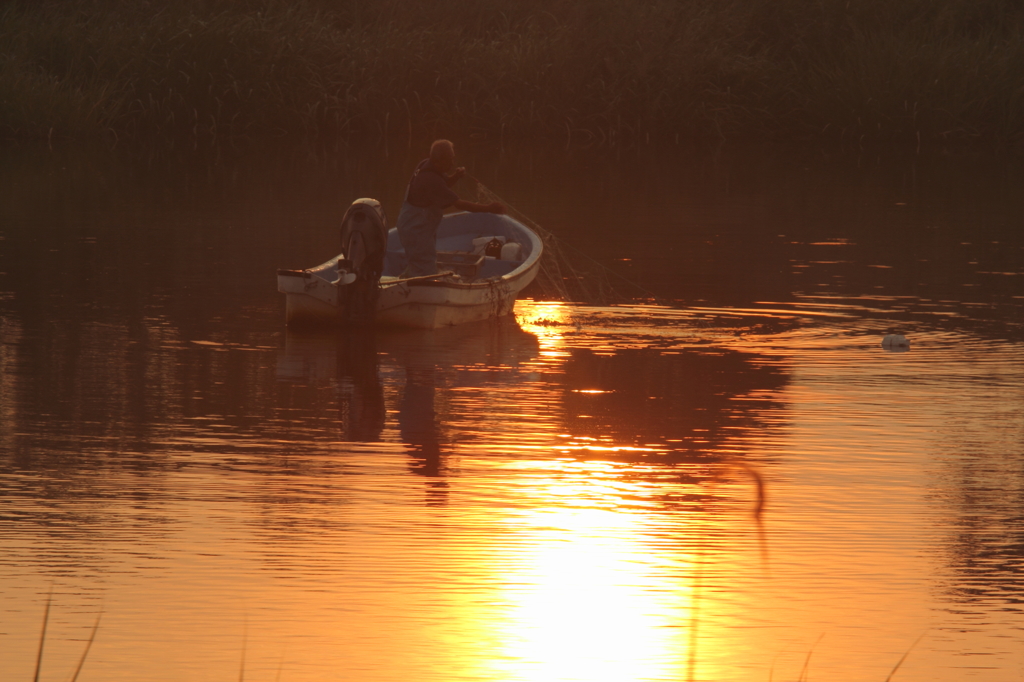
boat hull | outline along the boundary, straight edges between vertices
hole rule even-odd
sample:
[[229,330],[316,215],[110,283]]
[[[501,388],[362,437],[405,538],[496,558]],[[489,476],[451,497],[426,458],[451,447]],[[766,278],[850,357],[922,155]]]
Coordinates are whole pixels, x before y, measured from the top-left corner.
[[[507,217],[488,214],[458,214],[446,217],[439,229],[439,242],[445,241],[449,248],[461,239],[470,244],[474,236],[494,234],[513,238],[526,245],[526,257],[519,263],[490,263],[491,269],[510,268],[505,274],[465,281],[451,277],[400,279],[386,273],[380,282],[351,282],[351,275],[346,279],[343,254],[315,268],[300,271],[282,270],[278,272],[278,290],[286,295],[286,322],[291,328],[345,324],[349,318],[344,314],[353,299],[353,287],[380,287],[375,293],[373,323],[381,326],[431,329],[479,321],[511,314],[518,294],[538,275],[542,245],[540,239],[523,225]],[[393,270],[400,268],[405,254],[397,247],[397,237],[393,229],[388,241],[392,248],[389,254]]]
[[428,329],[461,324],[512,314],[517,294],[535,278],[536,268],[524,272],[514,279],[489,281],[485,283],[462,285],[443,282],[422,282],[382,287],[377,308],[377,323],[388,326],[399,326]]

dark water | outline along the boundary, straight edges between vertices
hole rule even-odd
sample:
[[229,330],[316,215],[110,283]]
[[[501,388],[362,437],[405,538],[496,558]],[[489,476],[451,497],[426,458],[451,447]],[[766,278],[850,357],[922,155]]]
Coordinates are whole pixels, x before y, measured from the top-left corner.
[[[54,593],[41,679],[70,678],[99,613],[104,614],[79,680],[224,680],[274,680],[885,680],[908,650],[895,680],[1008,680],[1024,674],[1024,450],[1024,199],[1014,161],[953,156],[893,160],[773,152],[489,153],[466,145],[461,162],[516,208],[643,289],[660,304],[601,307],[522,301],[513,320],[430,332],[300,335],[286,332],[274,270],[312,265],[335,253],[337,217],[356,196],[376,196],[394,216],[412,158],[257,159],[235,164],[167,166],[119,162],[86,150],[8,149],[0,174],[0,539],[0,678],[31,679],[47,594]],[[908,335],[909,352],[887,352],[879,343],[889,330]]]

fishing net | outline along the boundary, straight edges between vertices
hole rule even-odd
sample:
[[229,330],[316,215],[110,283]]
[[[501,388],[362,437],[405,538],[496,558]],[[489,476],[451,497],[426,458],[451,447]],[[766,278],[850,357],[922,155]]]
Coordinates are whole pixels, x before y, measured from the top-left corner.
[[650,292],[560,240],[476,179],[466,176],[475,186],[477,201],[482,203],[499,202],[508,208],[508,214],[534,231],[541,239],[544,245],[540,268],[534,286],[540,289],[540,297],[552,300],[597,305],[635,303],[639,301],[650,303],[656,302],[656,297]]

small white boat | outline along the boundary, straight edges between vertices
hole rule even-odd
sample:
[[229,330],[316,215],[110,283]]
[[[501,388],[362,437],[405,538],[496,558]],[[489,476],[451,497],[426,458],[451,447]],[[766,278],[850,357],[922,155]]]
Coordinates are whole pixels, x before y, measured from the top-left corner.
[[386,219],[378,201],[360,198],[350,206],[341,224],[343,253],[315,267],[303,270],[278,270],[278,291],[286,295],[286,322],[289,327],[365,324],[431,329],[509,315],[517,296],[536,277],[544,244],[536,233],[509,216],[486,213],[458,213],[444,216],[437,233],[438,275],[402,278],[407,260],[395,229],[387,230]]

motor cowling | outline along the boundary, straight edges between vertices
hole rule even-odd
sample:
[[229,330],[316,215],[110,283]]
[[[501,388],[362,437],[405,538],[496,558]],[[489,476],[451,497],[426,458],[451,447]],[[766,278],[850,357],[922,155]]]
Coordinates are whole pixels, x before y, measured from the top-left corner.
[[340,230],[341,244],[347,270],[356,275],[355,281],[344,285],[339,292],[343,300],[343,305],[339,305],[339,314],[343,317],[342,322],[348,324],[365,324],[373,321],[379,289],[379,280],[383,269],[387,246],[388,226],[386,216],[379,201],[368,198],[361,198],[353,202],[345,212]]
[[379,201],[368,198],[361,198],[353,202],[347,210],[343,218],[340,232],[342,252],[351,264],[352,272],[357,274],[358,279],[378,281],[382,272],[386,252],[388,227],[386,215]]

